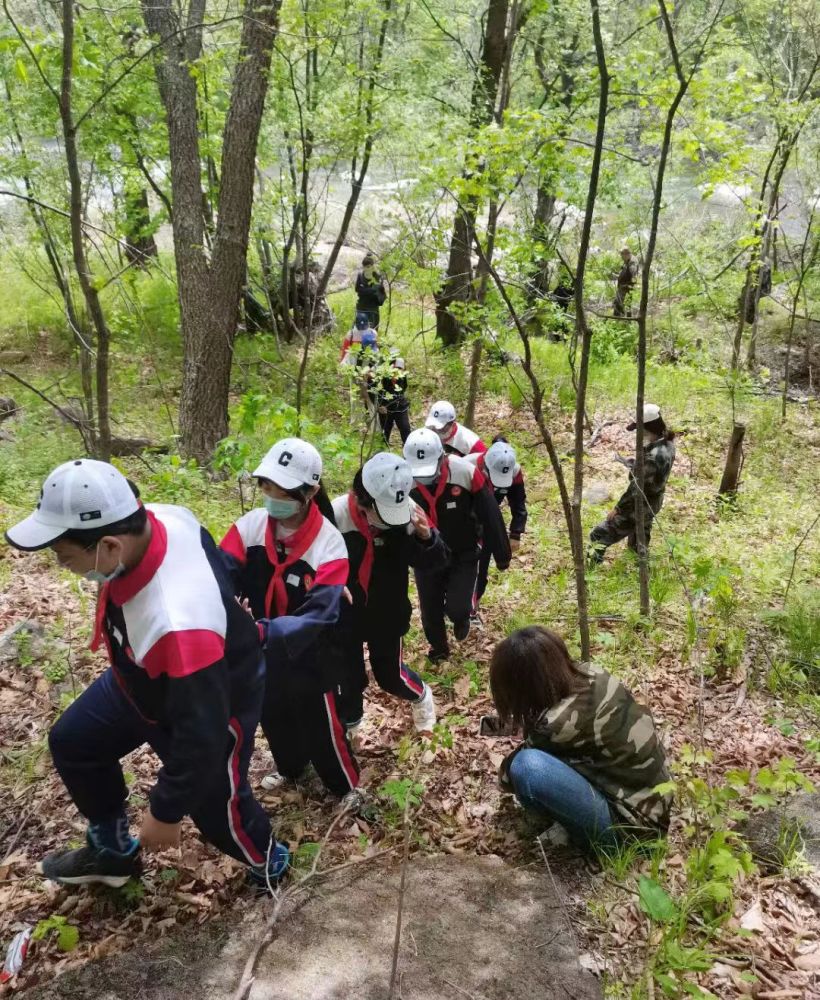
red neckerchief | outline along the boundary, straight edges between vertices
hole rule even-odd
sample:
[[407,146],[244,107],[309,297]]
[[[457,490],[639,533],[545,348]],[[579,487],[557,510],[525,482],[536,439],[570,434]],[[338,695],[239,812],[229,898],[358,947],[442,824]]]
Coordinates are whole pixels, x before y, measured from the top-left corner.
[[438,528],[437,513],[437,503],[448,484],[449,476],[449,460],[445,458],[441,466],[438,481],[436,487],[435,494],[431,494],[429,490],[422,484],[417,482],[416,487],[424,500],[428,507],[427,514],[429,522],[433,528]]
[[275,529],[276,521],[270,517],[266,526],[265,547],[269,562],[275,568],[267,590],[265,600],[265,612],[268,617],[277,617],[287,613],[287,591],[284,579],[285,570],[296,562],[308,550],[322,528],[323,516],[315,503],[311,500],[309,513],[305,520],[292,535],[278,540],[286,550],[286,557],[280,562],[276,544]]
[[110,583],[104,583],[100,589],[98,595],[95,616],[95,621],[90,648],[93,651],[97,651],[102,643],[104,642],[109,654],[109,660],[112,660],[110,644],[106,630],[104,628],[104,620],[107,607]]
[[371,526],[366,516],[359,507],[353,492],[348,492],[348,511],[355,526],[365,541],[365,552],[358,570],[358,580],[366,598],[367,598],[374,560],[374,541]]
[[109,600],[120,607],[136,596],[154,576],[162,562],[167,551],[167,529],[151,510],[147,510],[147,517],[151,527],[151,537],[146,550],[138,564],[125,574],[103,584],[98,594],[94,629],[90,646],[92,651],[96,651],[104,641],[111,659],[111,649],[104,623],[105,615]]

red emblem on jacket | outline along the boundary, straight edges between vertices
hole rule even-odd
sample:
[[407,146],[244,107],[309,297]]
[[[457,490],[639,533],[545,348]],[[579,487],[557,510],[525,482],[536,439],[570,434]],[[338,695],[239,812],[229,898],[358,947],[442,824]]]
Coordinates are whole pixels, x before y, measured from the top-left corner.
[[453,496],[457,496],[461,494],[462,490],[462,488],[458,486],[453,486],[451,490],[452,497]]

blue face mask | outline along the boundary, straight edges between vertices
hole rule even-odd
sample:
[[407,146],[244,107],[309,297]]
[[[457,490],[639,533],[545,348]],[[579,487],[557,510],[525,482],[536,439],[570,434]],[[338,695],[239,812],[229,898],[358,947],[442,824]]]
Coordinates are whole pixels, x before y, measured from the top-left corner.
[[302,504],[297,500],[289,499],[285,500],[264,496],[263,503],[269,515],[276,520],[285,520],[295,515],[301,510]]

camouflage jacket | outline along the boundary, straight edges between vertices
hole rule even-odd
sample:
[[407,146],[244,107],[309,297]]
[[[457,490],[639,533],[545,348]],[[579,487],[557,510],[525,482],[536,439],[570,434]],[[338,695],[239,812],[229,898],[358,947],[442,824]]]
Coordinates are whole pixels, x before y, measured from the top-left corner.
[[[614,823],[662,832],[668,828],[672,794],[661,795],[653,790],[658,784],[669,780],[664,750],[657,736],[652,716],[648,709],[638,704],[623,684],[603,669],[590,664],[581,664],[580,669],[589,679],[588,685],[541,714],[532,727],[523,746],[542,750],[560,759],[584,777],[608,799]],[[508,756],[501,768],[502,785],[507,783]]]
[[[662,438],[644,446],[644,492],[651,506],[655,508],[653,501],[662,500],[676,454],[675,443],[666,438]],[[637,487],[631,471],[628,487],[616,504],[616,509],[631,514],[634,510],[634,499],[637,493]]]

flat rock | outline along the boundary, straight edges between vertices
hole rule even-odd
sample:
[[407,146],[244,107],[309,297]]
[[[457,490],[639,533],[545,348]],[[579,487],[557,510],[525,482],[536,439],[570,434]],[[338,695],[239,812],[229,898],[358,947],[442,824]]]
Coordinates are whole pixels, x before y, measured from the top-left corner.
[[[523,1000],[559,998],[598,1000],[603,996],[597,978],[580,966],[564,908],[542,868],[515,869],[496,858],[445,857],[413,859],[408,867],[398,968],[401,1000]],[[277,935],[260,958],[249,996],[251,1000],[380,1000],[388,997],[401,867],[374,863],[316,884],[306,901],[285,912]],[[193,932],[183,930],[156,949],[129,953],[95,963],[24,994],[42,999],[93,997],[98,1000],[126,997],[147,1000],[211,1000],[231,997],[242,978],[244,965],[264,927],[270,902],[245,903],[241,919]]]
[[592,482],[583,490],[582,497],[583,501],[588,504],[601,504],[610,501],[612,498],[611,488],[604,483],[596,482]]
[[804,859],[820,873],[820,792],[793,795],[777,807],[751,816],[745,824],[744,835],[756,861],[766,867],[779,870],[792,853],[795,847],[802,848]]
[[33,619],[27,619],[12,626],[0,635],[0,663],[18,663],[24,650],[30,659],[35,660],[39,658],[43,651],[45,640],[45,629],[41,623]]

